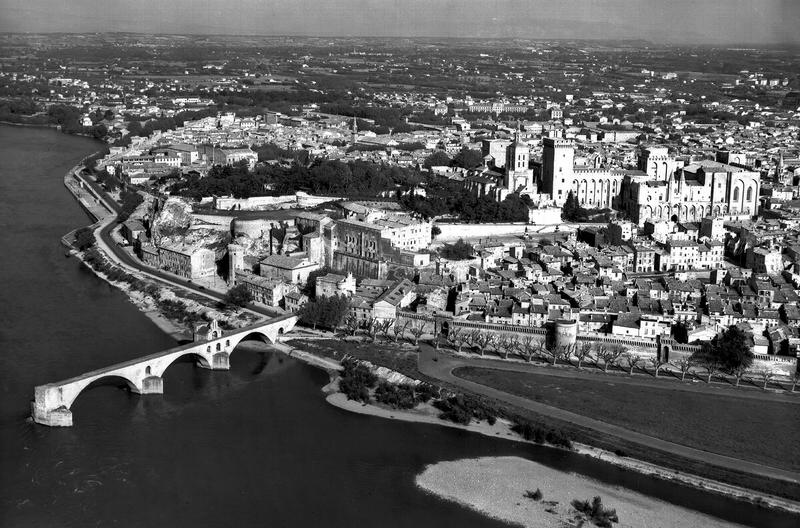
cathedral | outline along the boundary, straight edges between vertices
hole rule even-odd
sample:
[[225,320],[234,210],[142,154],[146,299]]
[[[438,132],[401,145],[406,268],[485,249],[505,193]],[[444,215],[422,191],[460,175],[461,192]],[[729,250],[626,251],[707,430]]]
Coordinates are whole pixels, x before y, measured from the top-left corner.
[[[468,176],[465,180],[465,188],[481,197],[488,196],[497,201],[502,201],[510,194],[516,193],[533,197],[538,194],[538,188],[534,172],[531,167],[530,152],[528,145],[521,141],[519,129],[513,141],[503,140],[493,140],[485,141],[483,152],[487,155],[483,158],[488,168],[481,174],[475,174]],[[503,168],[502,174],[488,169],[490,162],[496,169]],[[498,150],[500,146],[505,146],[503,151]]]
[[[558,138],[543,138],[543,151],[540,171],[531,168],[529,147],[520,140],[518,131],[513,141],[506,144],[503,174],[490,171],[468,177],[464,185],[479,196],[488,196],[500,201],[513,192],[529,196],[537,203],[562,207],[572,192],[579,204],[588,209],[612,208],[625,213],[631,221],[641,225],[648,221],[698,222],[706,217],[746,218],[757,214],[760,194],[760,173],[748,167],[744,158],[726,151],[717,152],[717,160],[702,160],[688,163],[670,156],[667,147],[652,147],[643,149],[639,156],[637,169],[625,169],[575,165],[575,148],[572,141]],[[486,155],[487,163],[500,154],[496,150],[494,155]]]

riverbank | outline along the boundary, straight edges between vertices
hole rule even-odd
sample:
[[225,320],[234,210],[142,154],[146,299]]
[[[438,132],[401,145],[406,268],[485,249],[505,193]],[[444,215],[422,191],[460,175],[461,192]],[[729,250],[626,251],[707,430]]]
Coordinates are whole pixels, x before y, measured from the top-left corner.
[[0,120],[0,125],[19,126],[32,127],[45,128],[49,128],[58,129],[59,125],[48,123],[33,123],[17,122],[13,122],[5,120]]
[[[439,418],[440,411],[428,403],[419,405],[411,410],[394,409],[372,403],[366,404],[349,399],[338,391],[338,379],[330,365],[339,363],[331,358],[320,358],[306,351],[302,351],[297,348],[291,348],[291,355],[308,363],[327,370],[331,376],[331,381],[322,388],[326,401],[337,408],[360,414],[383,418],[436,425],[460,429],[495,438],[533,444],[535,442],[523,438],[512,430],[513,423],[500,418],[492,425],[484,421],[480,422],[473,421],[466,425],[459,424]],[[624,456],[620,456],[610,451],[579,443],[573,442],[573,452],[605,462],[626,470],[661,479],[704,491],[771,508],[800,515],[800,502],[785,499],[691,474],[670,469],[647,462]],[[322,366],[318,360],[324,360],[326,364]],[[563,449],[555,446],[548,446],[554,449]],[[314,358],[313,362],[307,358]]]
[[[604,507],[615,510],[620,522],[613,525],[625,528],[690,528],[694,527],[715,528],[739,526],[626,489],[607,485],[582,476],[565,473],[526,459],[515,457],[491,457],[440,462],[429,466],[415,479],[420,488],[441,498],[455,502],[496,519],[528,528],[551,528],[567,526],[580,526],[582,517],[570,503],[574,500],[591,500],[596,496],[601,497]],[[538,490],[543,494],[538,501],[526,496],[526,492]]]
[[[675,480],[688,485],[753,502],[752,493],[748,490],[725,485],[690,475],[685,475],[647,463],[617,456],[612,453],[587,446],[578,446],[579,451],[585,447],[586,451],[582,453],[633,471],[654,475],[669,480]],[[148,297],[130,288],[126,288],[126,284],[109,280],[107,276],[99,273],[97,274],[114,286],[123,290],[134,305],[161,329],[175,339],[185,339],[191,329],[177,321],[171,320],[160,312],[154,302],[148,302]],[[431,408],[428,413],[417,414],[413,413],[405,414],[389,409],[382,409],[384,417],[412,421],[421,421],[428,423],[463,428],[489,436],[506,438],[518,441],[525,441],[511,432],[509,424],[501,424],[509,429],[504,431],[491,428],[484,431],[482,424],[471,424],[465,427],[438,419],[438,411]],[[763,504],[800,513],[800,508],[792,507],[783,507],[770,497],[757,497]],[[372,412],[364,412],[365,406],[355,404],[346,410],[372,415]],[[306,354],[305,358],[298,354],[302,360],[311,362],[312,354]],[[318,363],[314,366],[328,369],[330,365],[325,366]],[[350,405],[354,403],[346,400],[339,405]],[[203,312],[209,308],[204,307]],[[147,281],[146,277],[141,279]]]

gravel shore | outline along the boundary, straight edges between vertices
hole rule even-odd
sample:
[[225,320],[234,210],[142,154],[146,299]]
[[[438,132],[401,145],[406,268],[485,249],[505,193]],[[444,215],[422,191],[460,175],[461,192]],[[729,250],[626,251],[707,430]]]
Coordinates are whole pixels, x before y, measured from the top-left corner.
[[[620,521],[617,527],[644,528],[715,528],[739,526],[622,488],[607,485],[585,477],[562,472],[523,458],[513,457],[488,457],[442,462],[428,466],[415,480],[419,487],[444,499],[453,501],[497,519],[528,528],[547,528],[579,525],[579,516],[571,505],[573,499],[590,500],[595,496],[600,496],[605,507],[615,509]],[[525,492],[539,488],[544,496],[540,502],[524,497]]]

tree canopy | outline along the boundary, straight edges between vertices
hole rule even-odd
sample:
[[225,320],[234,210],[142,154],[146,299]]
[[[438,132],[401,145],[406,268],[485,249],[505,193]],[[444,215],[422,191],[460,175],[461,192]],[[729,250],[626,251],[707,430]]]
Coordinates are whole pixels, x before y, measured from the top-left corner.
[[224,297],[224,305],[231,307],[240,308],[245,306],[254,299],[253,298],[251,293],[244,284],[240,284],[231,288],[230,288]]
[[455,244],[446,244],[439,250],[439,254],[444,258],[451,260],[464,260],[472,258],[473,254],[473,246],[463,241],[463,239],[459,239]]
[[696,355],[695,359],[716,361],[723,370],[731,372],[741,369],[745,369],[751,366],[754,358],[751,345],[752,341],[752,336],[736,326],[732,326],[708,342],[704,342],[701,349]]

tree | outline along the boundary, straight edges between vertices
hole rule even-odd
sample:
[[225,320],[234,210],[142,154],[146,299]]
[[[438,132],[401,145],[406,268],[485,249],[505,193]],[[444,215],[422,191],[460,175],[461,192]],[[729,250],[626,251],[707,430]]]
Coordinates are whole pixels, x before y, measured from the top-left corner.
[[476,329],[472,329],[467,335],[467,343],[471,349],[475,347],[479,346],[482,341],[481,331]]
[[434,166],[449,166],[452,160],[450,158],[445,152],[441,150],[437,150],[426,158],[423,163],[424,167],[429,169]]
[[464,147],[455,157],[453,160],[454,165],[468,169],[470,169],[481,166],[483,162],[483,156],[481,150],[472,150]]
[[388,342],[389,340],[389,333],[393,325],[393,321],[386,319],[380,325],[379,329],[384,338]]
[[491,345],[494,340],[494,336],[486,332],[482,332],[478,331],[475,338],[474,343],[478,348],[480,355],[483,356],[486,349],[491,346]]
[[582,210],[573,191],[569,191],[565,202],[562,208],[562,219],[566,221],[579,221],[584,218],[581,218]]
[[464,260],[472,258],[473,254],[473,249],[472,245],[465,242],[460,238],[455,244],[444,244],[442,248],[439,250],[439,254],[444,258],[451,260]]
[[460,354],[462,345],[464,344],[463,331],[461,327],[454,327],[449,330],[447,337],[447,340],[452,344],[457,347],[457,350]]
[[345,318],[350,312],[350,299],[345,296],[336,295],[328,297],[323,297],[310,301],[303,305],[298,313],[298,317],[303,323],[311,325],[315,329],[319,325],[334,331],[340,326]]
[[410,326],[409,330],[414,338],[414,345],[417,346],[419,339],[425,331],[425,321],[418,321]]
[[625,352],[626,350],[624,346],[617,344],[612,344],[611,346],[607,346],[604,344],[599,344],[597,353],[598,357],[603,360],[603,368],[604,372],[608,371],[609,366],[616,362]]
[[223,301],[226,306],[238,309],[245,306],[253,300],[252,295],[245,284],[240,284],[228,290],[224,297]]
[[94,233],[92,229],[88,227],[79,228],[75,233],[74,245],[78,251],[84,251],[90,247],[94,245],[95,241]]
[[403,336],[411,321],[407,319],[403,319],[403,323],[401,325],[399,318],[393,326],[392,330],[394,337],[394,342],[397,343],[400,337]]
[[305,324],[311,325],[313,329],[316,329],[322,318],[322,309],[320,305],[316,300],[314,301],[310,300],[300,307],[297,318]]
[[796,369],[792,378],[792,381],[791,392],[795,392],[796,387],[800,381],[800,367],[799,369],[796,365]]
[[575,355],[578,361],[577,364],[577,368],[580,369],[583,361],[591,355],[592,351],[592,346],[590,342],[583,342],[579,343],[575,351]]
[[531,362],[533,355],[545,349],[544,344],[544,338],[537,336],[527,336],[520,342],[520,349],[525,355],[526,361]]
[[695,359],[705,367],[713,366],[715,371],[722,370],[732,373],[739,367],[746,369],[751,366],[754,358],[750,344],[751,336],[736,326],[731,326],[721,334],[717,336],[709,342],[704,342],[700,351],[694,354]]
[[691,358],[684,357],[679,360],[674,365],[680,370],[681,374],[681,381],[685,381],[685,376],[694,365],[694,363]]
[[659,372],[662,366],[667,363],[657,355],[649,359],[652,365],[654,370],[654,377],[659,378]]
[[758,375],[763,382],[762,389],[766,390],[769,383],[774,377],[774,372],[768,368],[763,368],[758,371]]
[[433,225],[431,229],[431,235],[432,239],[441,234],[441,228],[438,226],[437,225]]
[[360,323],[356,315],[351,313],[345,318],[344,323],[347,329],[351,336],[355,336],[356,333],[360,325]]
[[626,357],[627,363],[629,370],[629,375],[632,375],[634,370],[638,364],[642,361],[642,357],[636,354],[628,354],[624,357]]
[[721,359],[724,368],[730,371],[741,366],[748,369],[752,364],[754,358],[751,347],[748,345],[752,340],[751,336],[736,326],[732,326],[712,341],[713,345],[712,351]]
[[[723,369],[724,364],[721,359],[714,354],[709,352],[703,353],[701,350],[701,353],[693,355],[693,359],[699,366],[705,370],[707,375],[706,382],[710,384],[712,376]],[[709,343],[703,343],[706,345]]]
[[507,340],[504,351],[504,359],[508,359],[509,354],[513,354],[517,350],[519,346],[519,337],[516,335],[511,335]]
[[550,355],[552,359],[552,365],[556,365],[558,360],[562,358],[567,359],[571,352],[571,345],[557,345],[552,347],[553,348],[549,350],[545,349],[543,350]]
[[379,333],[380,320],[373,317],[370,317],[365,324],[365,328],[368,336],[372,342],[375,342],[378,331]]
[[732,375],[734,376],[735,380],[735,385],[737,388],[740,384],[741,379],[743,378],[745,373],[747,369],[743,366],[739,366],[733,370]]

